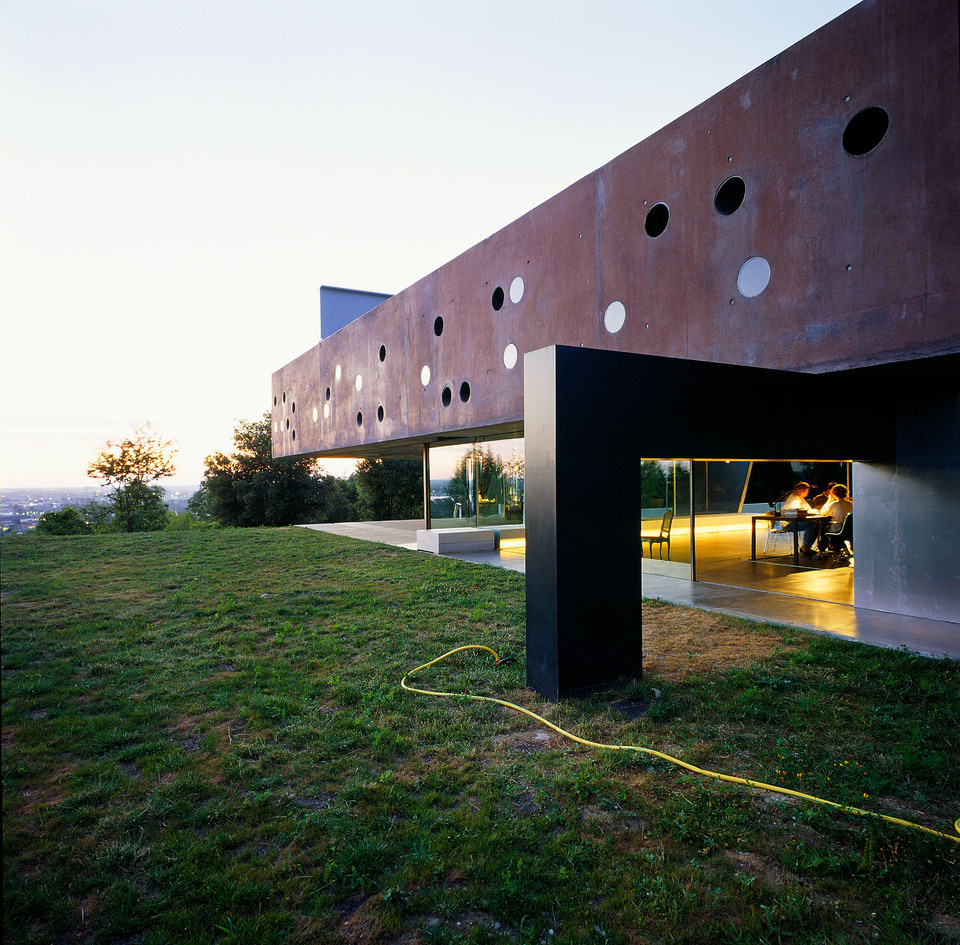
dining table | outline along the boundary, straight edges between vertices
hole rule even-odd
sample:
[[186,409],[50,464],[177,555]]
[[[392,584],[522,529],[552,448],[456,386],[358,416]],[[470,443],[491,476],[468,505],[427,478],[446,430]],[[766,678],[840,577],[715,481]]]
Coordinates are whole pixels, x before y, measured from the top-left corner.
[[778,522],[786,522],[796,526],[789,529],[793,536],[793,562],[795,566],[799,566],[799,536],[802,529],[798,523],[806,523],[812,521],[822,522],[830,519],[830,516],[823,515],[816,512],[809,512],[804,515],[770,512],[751,516],[751,561],[757,561],[757,526],[758,522],[768,523],[768,527],[772,527]]

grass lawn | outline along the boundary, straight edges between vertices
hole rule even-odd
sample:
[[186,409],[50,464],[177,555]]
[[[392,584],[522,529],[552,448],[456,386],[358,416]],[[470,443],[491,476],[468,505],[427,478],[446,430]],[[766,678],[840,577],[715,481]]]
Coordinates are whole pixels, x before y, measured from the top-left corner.
[[[524,579],[519,574],[298,529],[279,529],[56,538],[26,537],[2,540],[3,926],[5,943],[474,943],[945,942],[960,940],[960,844],[914,830],[691,774],[650,756],[587,750],[496,704],[411,695],[398,686],[403,673],[464,642],[487,645],[516,661],[499,667],[483,652],[463,653],[414,677],[412,685],[501,696],[591,740],[650,746],[709,769],[775,783],[951,832],[960,811],[960,665],[652,603],[645,606],[645,676],[583,699],[546,705],[524,683]],[[617,709],[622,700],[648,707],[633,719]]]

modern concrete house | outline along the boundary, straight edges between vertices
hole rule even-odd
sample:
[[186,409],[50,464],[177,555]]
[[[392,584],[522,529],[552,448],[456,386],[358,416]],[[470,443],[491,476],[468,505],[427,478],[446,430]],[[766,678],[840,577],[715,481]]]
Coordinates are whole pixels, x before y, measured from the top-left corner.
[[[421,457],[426,471],[423,546],[437,551],[444,541],[491,544],[513,533],[526,538],[528,679],[550,697],[640,671],[640,601],[646,572],[748,587],[956,623],[960,636],[960,51],[957,0],[867,0],[452,261],[334,332],[272,376],[273,451],[276,456]],[[837,481],[851,488],[853,567],[799,558],[768,511],[798,478],[822,487]]]

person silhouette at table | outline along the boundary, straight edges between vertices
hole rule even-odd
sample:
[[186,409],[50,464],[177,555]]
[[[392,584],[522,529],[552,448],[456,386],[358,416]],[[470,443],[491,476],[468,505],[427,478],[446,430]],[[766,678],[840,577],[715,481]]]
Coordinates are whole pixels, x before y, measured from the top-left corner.
[[793,488],[784,498],[782,504],[782,511],[785,512],[791,510],[810,510],[811,507],[807,500],[811,487],[807,482],[799,481]]
[[847,489],[843,484],[838,484],[833,487],[831,499],[821,510],[821,514],[828,517],[823,523],[825,532],[832,525],[842,526],[848,515],[852,513],[853,506]]
[[[799,520],[800,514],[814,511],[807,500],[811,487],[809,483],[801,481],[796,484],[793,489],[784,499],[782,509],[783,513],[794,510],[798,513],[798,523],[790,523],[787,530],[800,529]],[[804,524],[802,531],[803,537],[800,549],[801,553],[808,555],[816,554],[812,547],[813,543],[818,540],[821,526],[820,519]]]
[[826,488],[819,494],[808,501],[812,508],[819,511],[822,510],[825,505],[832,500],[832,490],[838,484],[834,482],[830,482]]

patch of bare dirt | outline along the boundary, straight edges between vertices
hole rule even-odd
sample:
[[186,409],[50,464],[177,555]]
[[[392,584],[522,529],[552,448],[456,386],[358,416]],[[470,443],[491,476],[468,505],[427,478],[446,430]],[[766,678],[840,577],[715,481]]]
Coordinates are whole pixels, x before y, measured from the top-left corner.
[[736,865],[737,872],[750,876],[759,878],[768,886],[772,888],[778,888],[787,883],[794,885],[799,884],[799,877],[785,870],[772,860],[751,852],[733,851],[726,851],[723,858]]
[[493,737],[493,742],[497,749],[508,749],[521,754],[531,754],[543,752],[553,748],[566,747],[570,744],[568,740],[557,734],[542,728],[520,730],[519,731]]
[[644,672],[673,683],[687,678],[735,668],[743,668],[781,652],[793,652],[800,648],[785,643],[779,633],[740,626],[736,621],[724,615],[675,606],[666,607],[654,604],[644,604],[642,612],[643,654]]

